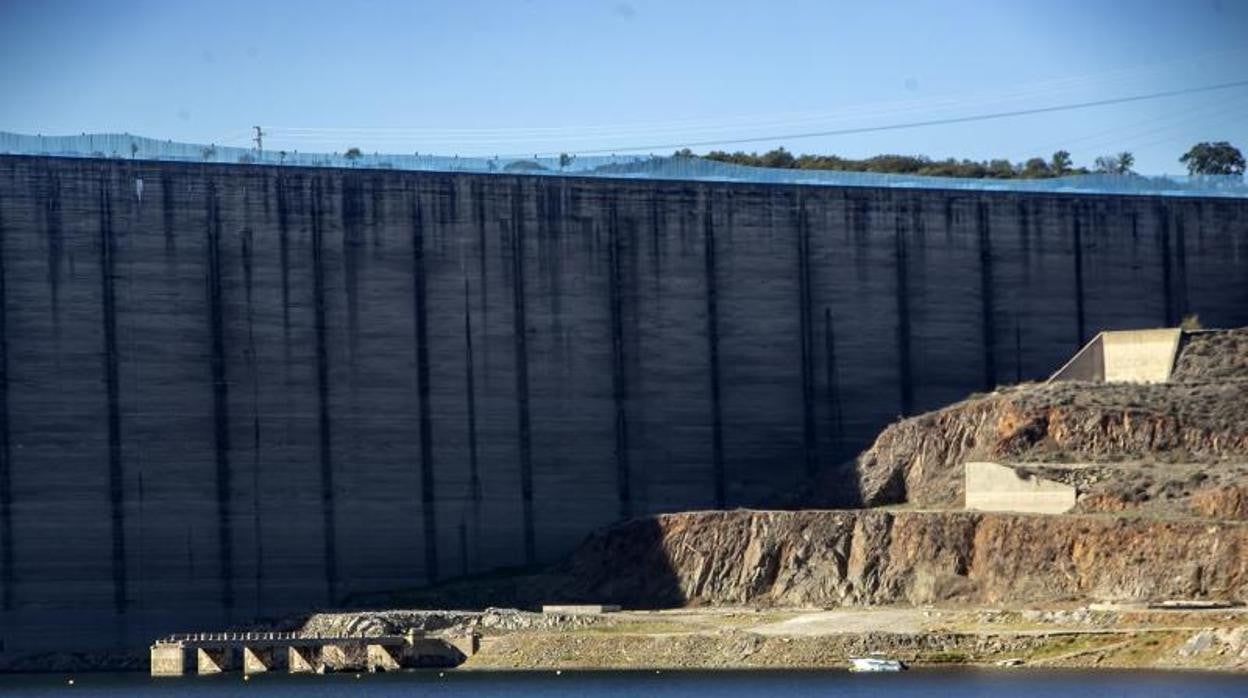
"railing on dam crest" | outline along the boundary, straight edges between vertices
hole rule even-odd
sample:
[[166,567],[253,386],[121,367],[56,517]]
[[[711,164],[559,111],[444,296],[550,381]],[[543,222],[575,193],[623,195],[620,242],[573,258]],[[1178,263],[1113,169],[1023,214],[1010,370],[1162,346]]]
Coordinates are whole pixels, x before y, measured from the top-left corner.
[[438,156],[417,154],[308,153],[162,141],[128,134],[86,134],[71,136],[45,136],[0,132],[0,154],[240,164],[258,164],[298,167],[332,167],[389,170],[706,181],[832,186],[1082,194],[1120,194],[1248,198],[1248,185],[1241,176],[1157,176],[1094,174],[1044,179],[978,179],[875,173],[747,167],[700,158],[651,155],[563,156],[520,158]]

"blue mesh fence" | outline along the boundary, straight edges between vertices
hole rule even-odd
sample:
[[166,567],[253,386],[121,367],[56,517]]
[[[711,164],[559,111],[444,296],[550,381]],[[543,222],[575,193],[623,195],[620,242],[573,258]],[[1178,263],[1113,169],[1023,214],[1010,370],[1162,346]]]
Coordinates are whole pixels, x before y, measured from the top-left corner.
[[214,163],[259,164],[301,167],[332,167],[418,171],[490,173],[768,183],[835,186],[1104,194],[1127,194],[1248,198],[1248,185],[1241,176],[1157,176],[1094,174],[1044,179],[977,179],[860,172],[763,168],[743,166],[697,158],[650,155],[575,156],[519,158],[458,157],[414,154],[314,153],[181,143],[124,134],[86,134],[75,136],[41,136],[0,132],[0,154],[12,154]]

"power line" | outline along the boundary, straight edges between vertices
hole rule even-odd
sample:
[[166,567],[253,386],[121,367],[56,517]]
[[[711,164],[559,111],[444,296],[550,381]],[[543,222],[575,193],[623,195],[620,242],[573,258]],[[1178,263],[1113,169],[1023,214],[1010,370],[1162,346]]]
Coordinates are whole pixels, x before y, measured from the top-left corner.
[[1164,130],[1187,127],[1198,120],[1203,123],[1213,119],[1219,120],[1228,113],[1242,113],[1248,92],[1211,103],[1189,105],[1174,112],[1125,125],[1117,124],[1114,128],[1102,130],[1076,137],[1047,142],[1031,150],[1038,152],[1047,152],[1055,147],[1070,150],[1093,151],[1107,147],[1120,147],[1134,139]]
[[1045,107],[1022,109],[958,117],[952,117],[877,126],[872,126],[744,138],[657,144],[577,151],[569,153],[575,155],[596,155],[640,151],[649,152],[680,148],[743,144],[782,140],[795,140],[811,138],[849,135],[974,122],[1083,109],[1179,96],[1248,86],[1248,79],[1233,82],[1123,97],[1074,103]]
[[483,146],[539,138],[556,138],[560,141],[598,139],[603,135],[677,139],[711,131],[739,130],[743,128],[792,128],[829,127],[828,121],[871,119],[924,111],[937,112],[958,109],[964,112],[969,108],[1004,109],[1008,102],[1040,100],[1044,98],[1058,98],[1086,88],[1095,88],[1103,93],[1110,84],[1123,86],[1153,78],[1160,69],[1201,66],[1213,57],[1226,64],[1228,54],[1248,56],[1248,47],[1187,57],[1177,60],[1013,85],[1004,90],[982,91],[958,95],[933,96],[828,109],[781,113],[689,118],[656,122],[520,127],[336,126],[273,126],[269,130],[286,138],[329,141],[343,138],[388,139],[419,139],[423,141],[446,141],[454,146],[484,139]]

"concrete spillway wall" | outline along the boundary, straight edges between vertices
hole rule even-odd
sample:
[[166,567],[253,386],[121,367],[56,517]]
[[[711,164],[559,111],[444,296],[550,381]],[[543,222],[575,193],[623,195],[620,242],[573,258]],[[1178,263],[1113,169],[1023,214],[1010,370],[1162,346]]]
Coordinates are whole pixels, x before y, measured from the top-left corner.
[[1208,325],[1248,325],[1248,201],[821,187],[309,169],[11,157],[0,157],[0,630],[7,651],[144,644],[156,635],[339,603],[351,595],[559,557],[596,526],[650,512],[772,503],[817,470],[849,458],[888,421],[1003,382],[1047,376],[1098,330],[1171,325],[1193,311]]

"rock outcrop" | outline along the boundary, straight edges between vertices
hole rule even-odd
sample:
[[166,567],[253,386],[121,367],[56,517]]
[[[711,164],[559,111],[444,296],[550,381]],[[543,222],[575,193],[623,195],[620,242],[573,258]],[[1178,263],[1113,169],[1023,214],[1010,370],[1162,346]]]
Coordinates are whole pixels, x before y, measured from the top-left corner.
[[[1101,469],[1068,470],[1066,476],[1078,479],[1083,511],[1119,511],[1138,507],[1143,502],[1168,500],[1170,513],[1191,514],[1220,509],[1188,499],[1197,491],[1243,483],[1248,475],[1248,358],[1248,329],[1185,332],[1169,381],[1161,384],[1062,382],[1017,385],[970,398],[948,407],[897,422],[887,427],[857,460],[855,475],[864,505],[874,506],[906,502],[925,507],[960,507],[963,499],[962,465],[972,459],[1032,465],[1110,465]],[[814,502],[828,498],[816,491]],[[1157,464],[1156,472],[1144,472]],[[1228,518],[1243,518],[1234,512]]]
[[1186,333],[1171,375],[1171,382],[1204,382],[1248,378],[1248,327],[1228,330],[1211,330]]
[[1248,381],[1239,380],[1214,383],[1145,385],[1079,383],[1025,384],[974,397],[940,410],[902,420],[887,427],[857,461],[857,474],[864,503],[871,506],[908,502],[922,507],[959,507],[962,503],[962,463],[969,461],[1120,463],[1130,461],[1157,463],[1191,463],[1248,462]]
[[994,604],[1030,604],[1075,601],[1116,602],[1198,598],[1242,601],[1248,598],[1248,524],[1187,519],[1166,520],[1093,515],[1059,516],[903,511],[739,511],[672,514],[627,522],[596,534],[574,554],[569,569],[572,595],[640,607],[711,604],[799,606],[953,603]]
[[1194,494],[1192,498],[1192,509],[1198,514],[1211,518],[1234,519],[1248,519],[1248,485],[1229,485],[1202,490]]

